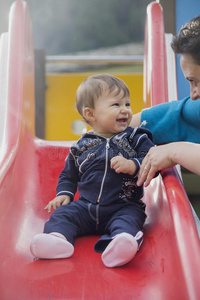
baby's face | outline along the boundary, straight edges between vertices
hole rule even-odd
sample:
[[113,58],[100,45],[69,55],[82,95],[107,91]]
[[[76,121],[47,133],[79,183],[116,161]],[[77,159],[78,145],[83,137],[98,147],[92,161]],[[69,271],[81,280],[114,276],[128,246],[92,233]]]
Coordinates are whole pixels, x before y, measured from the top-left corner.
[[99,134],[108,138],[112,136],[125,130],[129,125],[131,121],[133,114],[130,105],[130,101],[129,97],[125,97],[122,90],[117,96],[115,91],[109,94],[104,94],[95,102],[94,115],[95,121],[93,125],[94,131]]

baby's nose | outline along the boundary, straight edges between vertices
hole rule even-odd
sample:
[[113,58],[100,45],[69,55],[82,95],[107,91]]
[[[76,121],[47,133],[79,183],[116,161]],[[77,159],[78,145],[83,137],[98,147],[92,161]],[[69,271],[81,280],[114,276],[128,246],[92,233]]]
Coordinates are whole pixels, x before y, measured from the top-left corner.
[[122,106],[121,108],[121,112],[126,113],[127,113],[128,109],[128,107],[126,106]]

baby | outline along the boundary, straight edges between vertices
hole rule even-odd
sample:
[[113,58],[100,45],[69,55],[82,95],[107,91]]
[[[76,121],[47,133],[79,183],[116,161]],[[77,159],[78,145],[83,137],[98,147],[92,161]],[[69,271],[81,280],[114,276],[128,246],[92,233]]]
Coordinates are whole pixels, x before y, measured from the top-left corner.
[[[129,127],[132,117],[129,88],[122,80],[112,75],[102,74],[89,77],[82,82],[76,93],[76,107],[83,118],[93,129],[85,134],[76,142],[72,145],[64,167],[59,177],[56,197],[47,204],[46,208],[50,213],[53,206],[54,211],[44,227],[44,233],[36,235],[31,244],[31,252],[35,257],[43,259],[50,259],[67,258],[73,255],[75,238],[79,236],[96,234],[102,235],[93,248],[96,252],[103,253],[101,257],[105,266],[110,267],[122,266],[130,261],[136,254],[143,240],[143,226],[146,218],[145,205],[141,199],[143,195],[143,187],[136,184],[137,176],[142,160],[150,148],[154,146],[151,133],[147,129]],[[78,201],[73,201],[77,188],[80,195]]]

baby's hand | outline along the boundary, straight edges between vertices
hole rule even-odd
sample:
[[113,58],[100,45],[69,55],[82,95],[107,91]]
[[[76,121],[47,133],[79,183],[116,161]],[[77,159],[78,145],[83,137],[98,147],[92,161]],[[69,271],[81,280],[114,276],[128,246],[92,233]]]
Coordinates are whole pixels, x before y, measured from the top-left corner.
[[68,205],[70,202],[70,197],[67,195],[61,195],[54,198],[54,199],[50,201],[44,209],[46,210],[50,213],[51,211],[52,206],[54,210],[55,210],[62,205]]
[[132,175],[135,173],[136,167],[135,163],[131,160],[129,160],[125,158],[122,156],[116,156],[111,159],[111,168],[115,170],[116,173],[124,173]]

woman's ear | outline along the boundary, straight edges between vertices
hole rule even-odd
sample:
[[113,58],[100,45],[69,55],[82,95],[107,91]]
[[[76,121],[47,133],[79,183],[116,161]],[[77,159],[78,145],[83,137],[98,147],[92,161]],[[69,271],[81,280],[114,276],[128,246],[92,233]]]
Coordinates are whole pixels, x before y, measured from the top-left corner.
[[87,122],[91,122],[95,121],[93,110],[92,108],[86,107],[85,107],[83,111],[83,116],[86,121],[87,119]]

